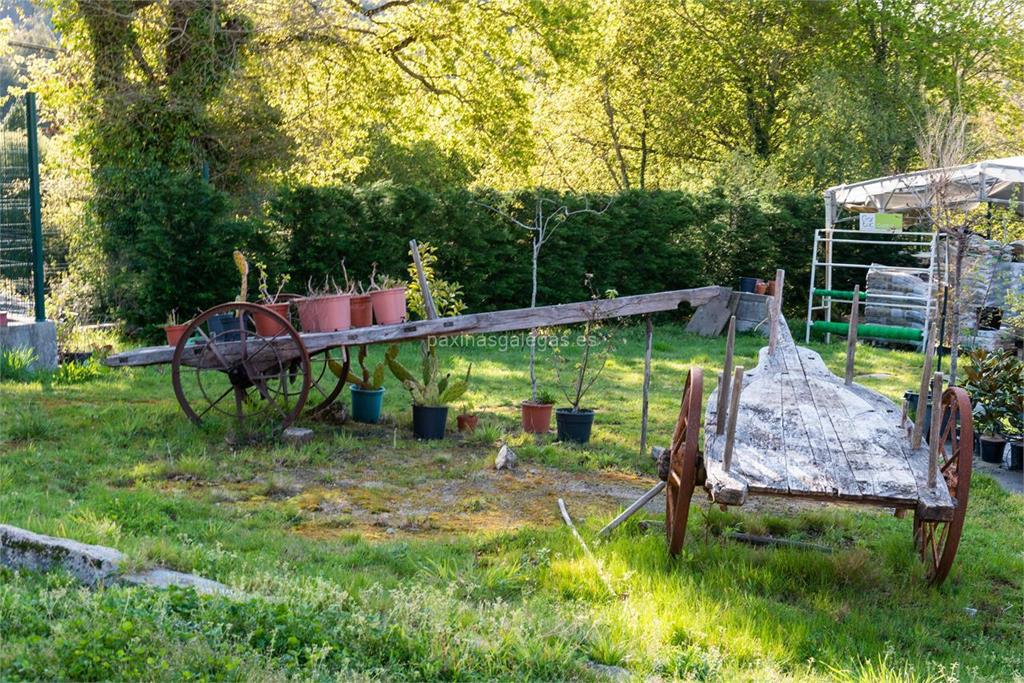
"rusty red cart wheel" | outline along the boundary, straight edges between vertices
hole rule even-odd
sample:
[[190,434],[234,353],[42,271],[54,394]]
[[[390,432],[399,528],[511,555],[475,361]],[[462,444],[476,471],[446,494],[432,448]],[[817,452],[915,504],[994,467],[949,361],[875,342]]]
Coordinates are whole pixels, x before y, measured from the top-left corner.
[[[240,429],[250,423],[266,420],[285,428],[296,420],[307,400],[312,382],[310,360],[300,336],[288,320],[271,310],[256,304],[233,302],[212,307],[192,320],[176,346],[172,361],[172,382],[175,394],[183,411],[195,424],[202,424],[204,419],[219,414],[233,419]],[[263,333],[257,332],[257,320]]]
[[674,557],[681,551],[684,542],[690,504],[697,481],[699,450],[699,435],[701,426],[703,381],[702,369],[693,366],[687,374],[678,417],[670,449],[666,494],[666,533],[670,555]]
[[960,387],[949,387],[942,396],[940,419],[941,433],[939,444],[939,472],[954,502],[952,518],[948,520],[925,520],[915,511],[914,524],[915,547],[924,566],[930,584],[937,587],[947,578],[955,558],[964,525],[972,468],[974,441],[971,404],[967,392]]

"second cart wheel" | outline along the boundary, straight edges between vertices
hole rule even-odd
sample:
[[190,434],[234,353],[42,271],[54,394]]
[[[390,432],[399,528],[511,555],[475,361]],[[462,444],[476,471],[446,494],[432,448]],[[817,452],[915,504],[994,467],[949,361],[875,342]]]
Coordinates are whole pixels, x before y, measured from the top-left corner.
[[[176,346],[172,362],[172,385],[181,408],[194,423],[200,424],[208,417],[219,414],[233,419],[240,429],[252,421],[265,419],[275,422],[284,428],[292,424],[301,412],[309,393],[311,383],[310,360],[299,335],[286,319],[271,310],[255,304],[234,302],[213,307],[193,319]],[[265,332],[268,324],[274,331],[269,337],[256,331],[255,321],[258,316]]]
[[687,375],[681,402],[681,406],[670,449],[669,468],[666,491],[666,534],[670,556],[674,557],[681,551],[684,542],[690,502],[696,483],[699,452],[699,437],[702,408],[703,377],[701,367],[692,367]]
[[943,479],[939,484],[946,484],[954,503],[953,517],[947,521],[924,520],[916,511],[914,519],[914,535],[915,545],[931,585],[939,586],[948,575],[956,555],[965,519],[972,468],[974,441],[971,404],[966,391],[958,387],[949,387],[942,396],[941,411],[941,420],[941,436],[939,442],[939,472]]

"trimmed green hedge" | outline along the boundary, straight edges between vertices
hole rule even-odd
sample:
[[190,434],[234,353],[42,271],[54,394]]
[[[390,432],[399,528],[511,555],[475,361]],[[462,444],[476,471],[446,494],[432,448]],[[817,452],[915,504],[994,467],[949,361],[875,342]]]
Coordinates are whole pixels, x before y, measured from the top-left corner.
[[[135,329],[154,337],[169,310],[176,308],[183,317],[237,295],[237,277],[230,253],[237,247],[268,266],[274,278],[286,271],[293,277],[289,290],[304,293],[307,281],[323,282],[325,275],[341,280],[340,262],[344,256],[351,276],[366,280],[375,261],[381,272],[406,278],[409,239],[430,242],[438,248],[438,269],[445,279],[462,284],[470,312],[528,306],[530,293],[530,233],[486,207],[494,206],[529,221],[535,194],[500,195],[489,191],[458,190],[431,192],[413,187],[379,184],[368,186],[282,186],[266,204],[265,215],[242,220],[232,216],[227,197],[196,177],[148,171],[135,172],[115,201],[96,199],[94,209],[102,224],[109,277],[105,291],[109,306]],[[805,302],[813,232],[821,224],[821,205],[818,196],[785,194],[761,200],[731,201],[719,192],[632,191],[610,196],[546,195],[571,209],[609,206],[603,213],[578,214],[554,231],[541,252],[538,303],[547,304],[586,299],[584,277],[589,271],[598,290],[615,289],[622,295],[716,284],[736,287],[740,276],[772,277],[777,267],[786,269],[786,303],[792,315],[799,315]],[[863,272],[838,272],[833,287],[850,289]],[[871,259],[871,249],[862,249],[861,259]]]

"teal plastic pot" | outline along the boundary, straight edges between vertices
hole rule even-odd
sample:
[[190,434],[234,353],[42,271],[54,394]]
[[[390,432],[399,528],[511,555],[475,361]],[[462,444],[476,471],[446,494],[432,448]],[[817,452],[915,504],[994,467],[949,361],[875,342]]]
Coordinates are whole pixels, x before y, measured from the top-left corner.
[[357,422],[374,424],[379,422],[381,417],[383,397],[385,391],[383,387],[376,389],[362,389],[354,384],[350,386],[352,405],[352,419]]
[[413,405],[413,430],[416,437],[423,439],[444,439],[448,410],[448,406],[425,406]]
[[594,410],[584,409],[577,411],[568,408],[556,409],[557,437],[559,441],[566,441],[584,444],[589,442],[595,415]]

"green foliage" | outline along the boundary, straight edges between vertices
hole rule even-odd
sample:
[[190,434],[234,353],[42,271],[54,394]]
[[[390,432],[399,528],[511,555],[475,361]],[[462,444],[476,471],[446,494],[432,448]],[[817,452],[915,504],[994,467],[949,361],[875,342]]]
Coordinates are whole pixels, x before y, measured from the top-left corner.
[[[435,247],[426,241],[418,244],[422,269],[430,290],[437,314],[441,317],[448,317],[460,315],[465,309],[462,287],[459,283],[438,279],[436,271],[437,256]],[[423,295],[420,289],[418,273],[410,248],[410,264],[408,268],[409,284],[406,291],[407,308],[421,319],[427,319],[427,313]]]
[[967,355],[968,362],[964,371],[964,387],[972,397],[973,405],[974,431],[990,436],[1007,433],[1007,426],[1016,436],[1024,433],[1024,367],[1024,363],[1009,351],[988,351],[984,349],[975,349]]
[[36,353],[30,348],[19,347],[0,349],[0,381],[21,382],[29,382],[36,380],[36,374],[31,367],[36,360]]
[[468,389],[472,363],[467,369],[465,378],[449,382],[450,373],[440,376],[439,364],[435,345],[430,339],[420,341],[421,369],[421,376],[419,380],[397,360],[399,349],[398,344],[390,346],[385,355],[386,362],[393,375],[405,386],[412,396],[414,405],[423,406],[443,406],[454,402],[463,396]]

